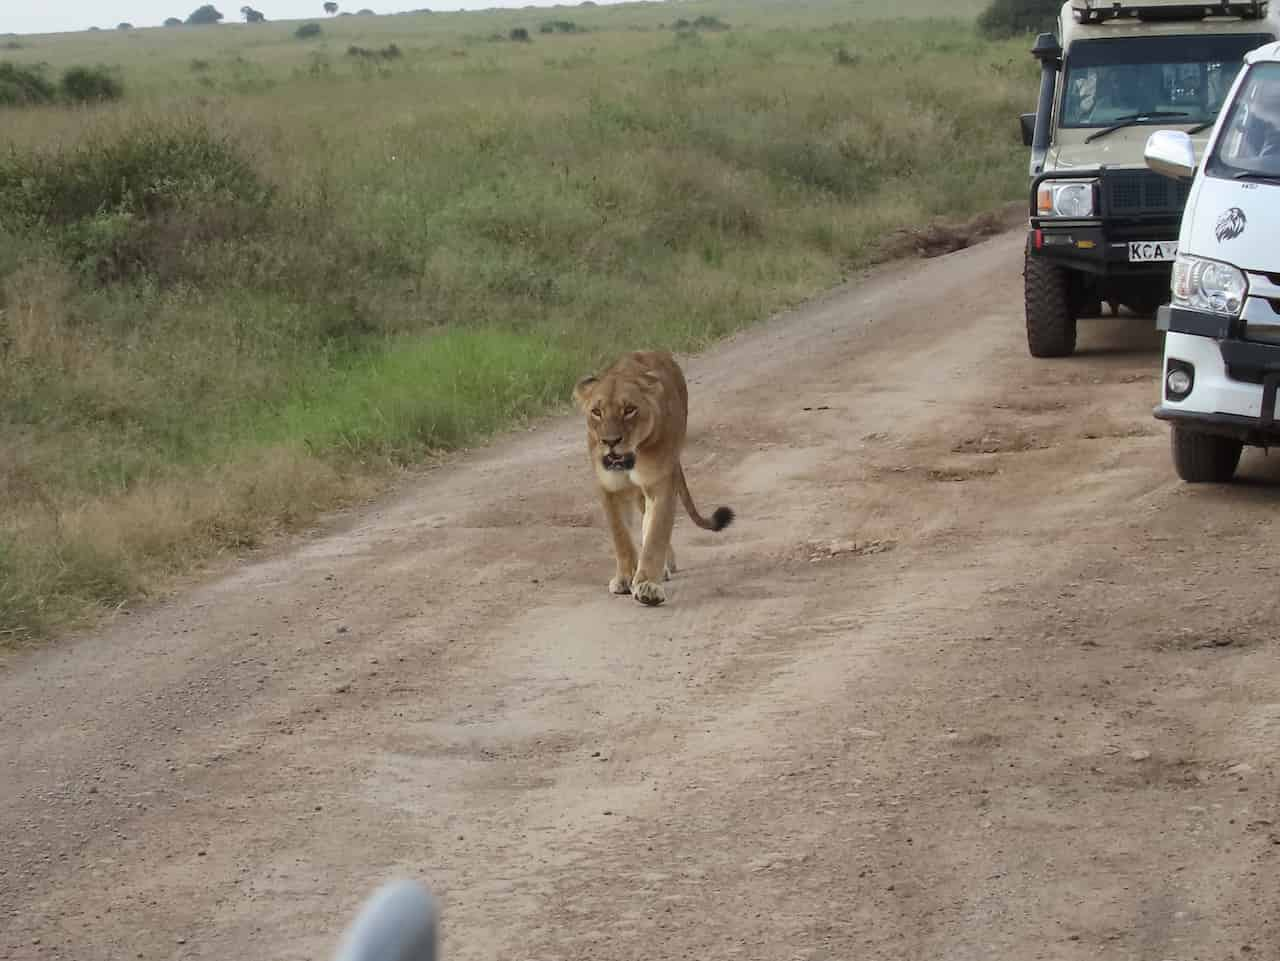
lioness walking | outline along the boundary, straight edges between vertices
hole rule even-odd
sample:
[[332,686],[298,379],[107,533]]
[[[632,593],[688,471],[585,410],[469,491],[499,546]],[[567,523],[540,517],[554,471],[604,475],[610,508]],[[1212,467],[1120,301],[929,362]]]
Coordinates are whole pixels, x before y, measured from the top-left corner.
[[[574,388],[574,399],[586,416],[588,449],[610,528],[616,560],[616,571],[608,586],[613,594],[631,594],[642,604],[657,606],[667,599],[660,582],[677,570],[670,542],[678,496],[692,520],[701,528],[720,532],[732,522],[735,513],[728,507],[718,507],[709,521],[695,508],[680,461],[687,431],[688,389],[682,370],[668,351],[648,351],[625,354],[603,373],[582,378]],[[642,542],[638,557],[629,532],[629,521],[636,506],[642,514]]]

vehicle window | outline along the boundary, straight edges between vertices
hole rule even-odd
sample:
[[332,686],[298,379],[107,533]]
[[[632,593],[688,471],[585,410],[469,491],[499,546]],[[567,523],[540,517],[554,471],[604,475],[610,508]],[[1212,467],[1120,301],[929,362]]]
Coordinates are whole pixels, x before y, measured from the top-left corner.
[[1280,63],[1260,63],[1253,65],[1242,83],[1206,168],[1206,173],[1212,176],[1232,177],[1244,174],[1259,174],[1267,176],[1280,176]]
[[1165,113],[1150,122],[1169,124],[1168,114],[1180,114],[1177,124],[1198,124],[1214,119],[1238,72],[1244,53],[1272,40],[1268,34],[1207,37],[1185,36],[1136,37],[1079,41],[1071,47],[1064,70],[1065,83],[1059,127],[1071,128],[1102,127],[1136,115]]

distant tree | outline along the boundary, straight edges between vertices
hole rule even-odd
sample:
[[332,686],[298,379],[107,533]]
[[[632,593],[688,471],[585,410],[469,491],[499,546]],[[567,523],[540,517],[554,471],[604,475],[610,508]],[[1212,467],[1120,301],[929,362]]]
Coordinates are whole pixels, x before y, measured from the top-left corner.
[[522,27],[512,28],[509,35],[510,40],[518,42],[531,42],[531,38],[527,29]]
[[117,25],[117,30],[125,31],[133,29],[133,24],[126,22],[122,22]]
[[92,26],[88,28],[90,33],[91,32],[100,32],[101,28],[96,26]]
[[335,0],[325,0],[323,7],[324,11],[329,15],[333,15],[338,12],[339,6]]
[[372,16],[376,15],[374,10],[365,8],[358,11],[358,15],[363,16]]
[[248,6],[244,6],[239,10],[246,23],[260,23],[265,22],[266,18],[260,11]]
[[173,27],[182,26],[184,22],[180,19],[175,17],[169,17],[164,22],[164,26],[169,27]]
[[205,25],[216,24],[224,19],[224,15],[211,4],[207,4],[200,7],[191,13],[185,22],[189,25]]
[[307,23],[298,27],[295,32],[295,37],[299,39],[308,39],[318,36],[322,33],[322,27],[317,23]]

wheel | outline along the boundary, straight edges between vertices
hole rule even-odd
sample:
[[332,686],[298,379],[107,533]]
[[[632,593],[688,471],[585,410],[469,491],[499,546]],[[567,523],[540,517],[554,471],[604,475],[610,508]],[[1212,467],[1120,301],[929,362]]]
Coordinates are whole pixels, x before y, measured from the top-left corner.
[[1233,479],[1243,448],[1243,442],[1230,438],[1196,431],[1174,426],[1171,433],[1172,456],[1176,472],[1183,481],[1190,483],[1225,483]]
[[1059,357],[1072,355],[1076,342],[1076,316],[1073,305],[1070,274],[1067,270],[1027,253],[1024,268],[1024,288],[1027,336],[1029,350],[1033,357]]

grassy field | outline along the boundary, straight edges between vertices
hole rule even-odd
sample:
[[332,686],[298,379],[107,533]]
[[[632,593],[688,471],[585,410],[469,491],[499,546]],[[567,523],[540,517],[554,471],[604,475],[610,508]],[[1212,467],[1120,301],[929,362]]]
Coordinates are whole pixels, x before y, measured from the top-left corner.
[[[889,254],[898,228],[969,217],[1022,195],[1026,168],[1015,117],[1034,97],[1034,66],[1021,41],[992,45],[974,35],[971,0],[747,0],[323,19],[318,38],[297,39],[297,22],[11,38],[0,62],[42,65],[52,79],[70,65],[107,65],[124,85],[124,99],[100,105],[0,109],[0,643],[38,635],[162,587],[169,577],[221,552],[249,548],[385,483],[392,472],[564,403],[573,380],[619,350],[644,347],[697,348],[835,283],[852,268]],[[725,29],[673,30],[676,19],[716,18]]]

